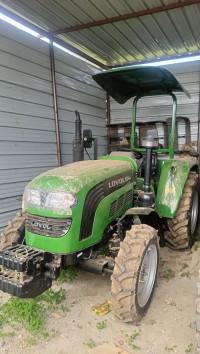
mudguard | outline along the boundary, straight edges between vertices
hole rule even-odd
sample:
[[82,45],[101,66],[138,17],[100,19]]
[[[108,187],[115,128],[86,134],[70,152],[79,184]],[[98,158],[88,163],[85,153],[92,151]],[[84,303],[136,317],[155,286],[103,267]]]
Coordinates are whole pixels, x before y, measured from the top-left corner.
[[157,192],[156,199],[156,210],[160,217],[173,218],[175,215],[181,199],[184,186],[192,166],[194,166],[194,162],[187,160],[178,159],[176,160],[166,160],[168,161],[163,160],[160,164],[160,174]]

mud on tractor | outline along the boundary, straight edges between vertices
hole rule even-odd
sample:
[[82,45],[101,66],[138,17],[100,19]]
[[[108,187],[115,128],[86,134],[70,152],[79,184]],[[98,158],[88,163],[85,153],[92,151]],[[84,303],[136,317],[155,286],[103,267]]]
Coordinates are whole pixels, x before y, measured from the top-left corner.
[[[182,158],[174,151],[177,101],[174,92],[184,92],[189,95],[170,72],[162,68],[148,67],[135,67],[110,70],[94,75],[94,80],[115,100],[121,105],[134,96],[132,111],[132,126],[130,140],[130,149],[125,148],[93,161],[79,161],[43,173],[34,179],[26,186],[23,197],[23,213],[19,213],[8,225],[2,235],[0,258],[0,290],[21,298],[35,297],[52,286],[52,280],[59,277],[60,269],[72,266],[79,266],[86,270],[100,274],[107,273],[111,275],[111,299],[115,313],[122,321],[138,323],[147,310],[154,291],[157,275],[159,256],[159,243],[162,248],[166,242],[174,249],[190,248],[194,243],[198,220],[199,209],[197,152],[193,151],[187,152],[187,158]],[[168,147],[160,145],[156,129],[148,129],[139,147],[136,143],[136,113],[138,101],[142,98],[156,95],[171,95],[173,108]],[[101,256],[99,248],[108,244],[110,256]]]

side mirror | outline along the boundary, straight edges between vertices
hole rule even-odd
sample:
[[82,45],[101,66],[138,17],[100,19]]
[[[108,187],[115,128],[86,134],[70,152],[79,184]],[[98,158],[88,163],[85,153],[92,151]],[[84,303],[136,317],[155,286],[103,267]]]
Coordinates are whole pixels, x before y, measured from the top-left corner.
[[92,147],[92,143],[93,139],[92,136],[92,132],[89,128],[88,130],[84,130],[83,133],[83,138],[84,148],[90,148]]

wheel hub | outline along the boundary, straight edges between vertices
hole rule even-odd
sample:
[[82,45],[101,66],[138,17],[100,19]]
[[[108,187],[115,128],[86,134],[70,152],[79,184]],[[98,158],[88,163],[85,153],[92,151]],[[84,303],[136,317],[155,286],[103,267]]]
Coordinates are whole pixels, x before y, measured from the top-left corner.
[[191,233],[192,235],[195,231],[198,217],[198,193],[199,192],[195,191],[192,204],[191,215]]
[[151,245],[147,249],[142,262],[139,274],[139,279],[137,289],[137,297],[138,303],[140,307],[144,307],[147,303],[151,295],[153,288],[156,276],[158,259],[157,250],[155,245]]

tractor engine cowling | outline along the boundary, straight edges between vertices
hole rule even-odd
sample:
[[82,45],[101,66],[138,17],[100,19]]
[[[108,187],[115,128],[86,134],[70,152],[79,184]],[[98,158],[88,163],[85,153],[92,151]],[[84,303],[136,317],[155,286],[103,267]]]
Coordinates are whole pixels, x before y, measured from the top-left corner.
[[45,251],[62,254],[67,254],[79,251],[101,241],[104,231],[109,224],[118,217],[125,213],[133,204],[133,192],[136,181],[135,170],[133,164],[127,161],[105,159],[107,160],[87,161],[83,161],[74,163],[43,173],[28,184],[25,190],[23,200],[24,209],[27,213],[25,226],[26,230],[26,245]]

